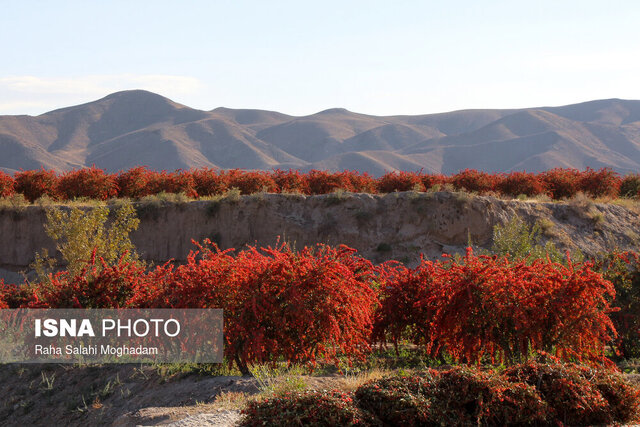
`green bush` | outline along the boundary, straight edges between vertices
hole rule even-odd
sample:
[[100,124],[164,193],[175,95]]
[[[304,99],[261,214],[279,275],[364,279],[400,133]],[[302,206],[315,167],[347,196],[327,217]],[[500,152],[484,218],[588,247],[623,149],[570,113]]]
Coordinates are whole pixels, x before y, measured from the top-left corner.
[[[544,223],[539,221],[532,226],[530,226],[517,215],[503,225],[495,225],[493,231],[493,244],[491,250],[491,254],[495,254],[499,256],[509,255],[512,259],[517,260],[528,258],[531,260],[550,257],[551,261],[562,263],[566,262],[566,255],[561,253],[552,242],[543,243],[542,235]],[[575,251],[571,256],[572,261],[581,262],[585,256],[579,251]]]
[[120,206],[113,214],[113,218],[109,221],[110,209],[105,206],[83,209],[76,207],[69,209],[51,207],[46,209],[47,222],[44,227],[47,235],[55,241],[57,250],[61,258],[60,262],[48,256],[46,249],[36,255],[35,263],[31,265],[36,272],[38,281],[45,282],[49,280],[49,274],[58,269],[59,265],[64,266],[71,276],[76,275],[83,269],[91,258],[94,250],[96,259],[103,259],[107,266],[114,266],[122,257],[124,261],[137,261],[138,257],[129,236],[130,232],[138,228],[139,222],[134,209],[130,202]]

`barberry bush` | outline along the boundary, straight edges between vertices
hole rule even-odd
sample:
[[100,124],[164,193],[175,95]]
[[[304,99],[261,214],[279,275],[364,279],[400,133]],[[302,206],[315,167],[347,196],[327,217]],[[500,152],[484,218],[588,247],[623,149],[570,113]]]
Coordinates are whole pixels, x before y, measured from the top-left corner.
[[361,358],[370,350],[369,341],[378,296],[370,285],[377,271],[370,262],[355,255],[355,251],[345,246],[333,247],[320,245],[316,248],[307,247],[297,252],[284,244],[274,248],[249,248],[234,255],[230,250],[220,251],[213,243],[189,255],[187,264],[175,268],[171,279],[138,289],[132,304],[148,307],[223,308],[225,315],[225,350],[228,360],[234,361],[243,373],[248,374],[250,364],[276,361],[280,356],[292,363],[314,363],[318,360],[337,362],[336,355],[341,354],[351,357]]
[[504,175],[499,180],[495,188],[502,194],[514,197],[516,197],[523,194],[530,197],[542,194],[545,192],[545,187],[539,175],[527,172],[514,171]]
[[466,169],[450,177],[450,181],[456,189],[472,192],[476,192],[481,194],[495,191],[500,181],[500,175],[491,174],[484,172],[471,169]]
[[[401,171],[387,173],[377,179],[366,173],[345,170],[341,172],[314,170],[304,173],[294,170],[259,171],[199,169],[187,171],[159,172],[140,166],[119,173],[114,176],[94,167],[65,173],[59,176],[54,171],[23,171],[15,174],[15,191],[22,194],[31,201],[45,195],[52,198],[62,197],[68,199],[83,197],[104,199],[116,196],[137,199],[160,193],[182,193],[191,198],[220,195],[232,188],[237,188],[242,195],[260,192],[296,192],[309,195],[333,193],[337,190],[368,193],[388,193],[398,191],[424,191],[448,184],[458,190],[488,194],[499,194],[511,197],[525,195],[530,197],[544,194],[556,200],[570,198],[581,192],[591,197],[638,197],[638,175],[633,174],[622,177],[610,169],[595,170],[588,168],[584,171],[557,168],[537,174],[525,172],[491,173],[467,169],[450,176]],[[11,194],[11,176],[0,175],[0,198],[4,193]]]
[[309,391],[283,394],[260,401],[251,401],[244,411],[241,425],[248,426],[307,425],[322,426],[346,425],[387,426],[462,426],[485,425],[515,426],[530,425],[605,425],[637,422],[640,391],[632,386],[617,372],[590,368],[573,364],[566,364],[550,359],[545,362],[533,361],[501,371],[470,366],[460,366],[443,370],[430,370],[388,377],[364,383],[352,394],[336,391]]
[[507,256],[475,256],[470,247],[461,261],[450,259],[444,262],[423,260],[415,271],[402,271],[381,289],[381,307],[376,324],[376,338],[389,337],[394,342],[408,338],[418,345],[423,345],[434,357],[444,352],[457,361],[475,362],[486,358],[511,364],[527,359],[534,352],[553,350],[563,357],[597,361],[603,359],[605,346],[617,333],[608,315],[615,292],[612,283],[593,270],[591,263],[568,263],[564,265],[541,259],[513,261]]
[[107,174],[101,169],[95,167],[91,167],[64,173],[58,179],[58,191],[62,198],[69,200],[82,197],[100,200],[106,200],[117,196],[118,192],[117,181],[115,176]]
[[244,417],[240,423],[242,427],[283,426],[291,426],[295,425],[304,426],[330,427],[337,426],[365,426],[378,425],[371,415],[361,410],[355,405],[351,394],[336,390],[332,391],[307,391],[287,394],[260,401],[250,401],[246,409],[242,411]]
[[381,193],[391,193],[397,191],[413,191],[411,190],[423,191],[426,189],[419,174],[406,172],[400,171],[402,172],[392,172],[384,175],[377,181],[377,190]]
[[0,170],[0,197],[9,197],[15,193],[15,188],[16,184],[15,180],[11,175],[7,174]]
[[42,169],[41,170],[21,171],[16,173],[14,176],[16,182],[15,187],[16,192],[22,194],[28,200],[32,202],[44,196],[54,199],[59,198],[58,185],[58,176],[54,171]]

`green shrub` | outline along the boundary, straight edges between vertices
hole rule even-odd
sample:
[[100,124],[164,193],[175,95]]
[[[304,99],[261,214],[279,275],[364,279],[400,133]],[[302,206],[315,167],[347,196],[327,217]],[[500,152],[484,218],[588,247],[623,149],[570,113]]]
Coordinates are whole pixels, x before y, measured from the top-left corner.
[[[121,258],[125,261],[137,261],[138,257],[129,236],[130,232],[138,228],[139,222],[135,214],[135,210],[129,202],[114,210],[113,219],[109,221],[110,209],[105,206],[87,209],[81,209],[77,207],[66,209],[52,207],[46,209],[47,222],[45,228],[46,234],[56,242],[56,247],[62,259],[60,264],[64,265],[70,275],[77,275],[87,264],[92,257],[94,249],[96,259],[103,259],[106,264],[110,266],[115,265]],[[37,253],[35,262],[32,266],[36,272],[39,281],[44,282],[49,281],[49,274],[56,270],[59,262],[49,257],[45,248],[41,253]]]
[[[547,221],[542,220],[530,226],[517,215],[503,225],[495,225],[493,231],[493,244],[490,252],[499,256],[509,255],[512,259],[517,260],[528,258],[532,260],[549,257],[552,261],[562,263],[566,262],[566,256],[560,252],[552,242],[543,243],[542,235],[548,227]],[[571,256],[572,261],[581,262],[585,256],[579,251],[575,251]]]

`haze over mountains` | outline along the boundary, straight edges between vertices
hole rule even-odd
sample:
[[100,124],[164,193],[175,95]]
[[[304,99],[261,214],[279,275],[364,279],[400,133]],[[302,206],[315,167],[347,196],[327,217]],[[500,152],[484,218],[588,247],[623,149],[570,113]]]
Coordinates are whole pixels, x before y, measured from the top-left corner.
[[378,175],[394,170],[454,173],[467,167],[493,172],[517,170],[540,171],[555,167],[592,168],[610,167],[621,173],[640,170],[640,101],[614,99],[594,101],[566,106],[504,110],[467,110],[436,114],[409,116],[371,116],[340,109],[332,109],[301,117],[261,110],[220,108],[210,111],[195,110],[150,92],[135,90],[115,93],[97,101],[57,110],[37,116],[0,116],[0,168],[9,172],[43,167],[60,171],[94,165],[112,172],[140,165],[159,170],[168,170],[207,167],[215,168],[329,170],[353,169]]

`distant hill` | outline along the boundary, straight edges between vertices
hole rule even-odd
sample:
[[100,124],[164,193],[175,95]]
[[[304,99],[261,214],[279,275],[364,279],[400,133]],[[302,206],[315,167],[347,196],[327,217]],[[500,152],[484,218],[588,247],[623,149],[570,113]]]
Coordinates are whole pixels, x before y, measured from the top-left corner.
[[468,167],[493,172],[516,170],[540,171],[555,167],[592,168],[610,167],[622,173],[640,170],[640,101],[613,99],[593,101],[560,107],[548,107],[511,110],[467,110],[416,116],[371,116],[334,108],[303,117],[262,110],[218,108],[211,111],[196,110],[149,92],[136,90],[115,93],[97,101],[53,111],[37,116],[0,116],[0,169],[7,171],[45,167],[59,171],[94,165],[112,172],[140,165],[159,170],[187,169],[200,167],[258,169],[354,169],[378,175],[395,170],[453,173]]

